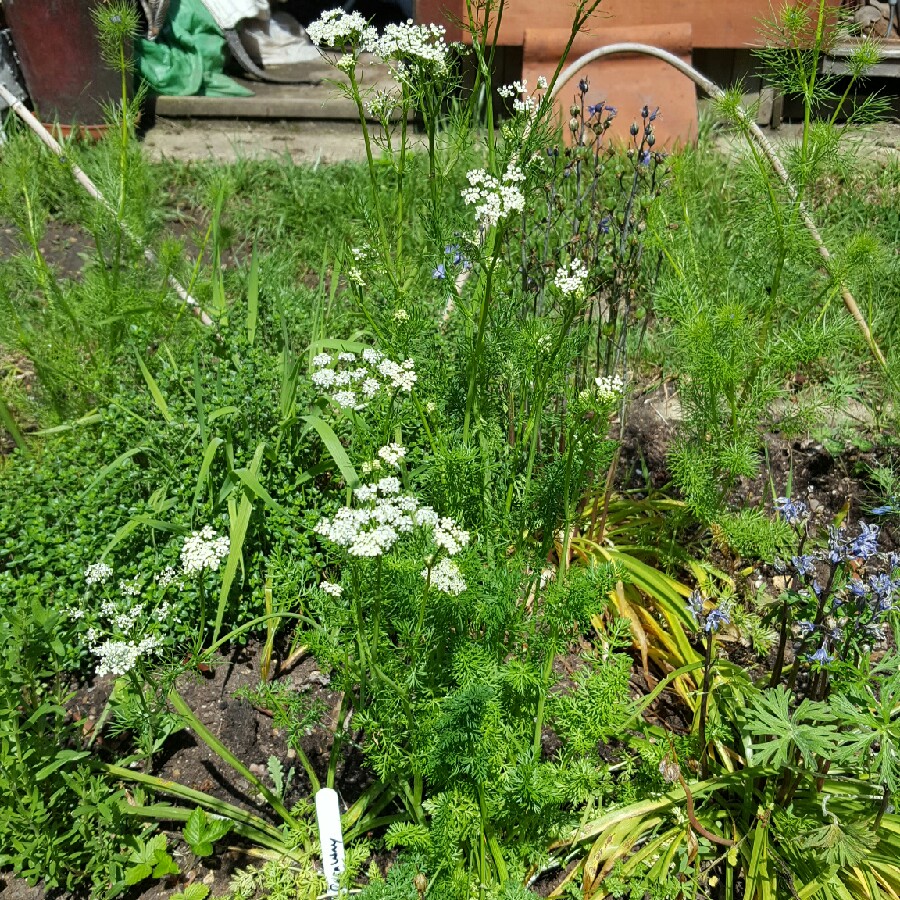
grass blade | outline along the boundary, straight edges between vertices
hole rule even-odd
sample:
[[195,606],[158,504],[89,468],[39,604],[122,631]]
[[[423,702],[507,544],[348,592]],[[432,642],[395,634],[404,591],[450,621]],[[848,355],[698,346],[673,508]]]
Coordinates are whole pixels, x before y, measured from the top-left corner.
[[234,474],[241,482],[245,487],[272,509],[286,516],[290,515],[285,508],[275,501],[261,483],[256,475],[246,468],[234,469]]
[[167,424],[172,424],[173,420],[164,397],[157,383],[153,377],[139,354],[135,353],[138,365],[153,398]]
[[[213,634],[213,643],[217,640],[223,622],[225,609],[238,567],[242,560],[242,551],[244,542],[253,510],[253,505],[247,495],[243,494],[237,507],[229,498],[229,511],[230,527],[229,532],[230,544],[229,553],[223,573]],[[204,622],[200,627],[206,627]]]
[[102,552],[101,559],[105,557],[110,551],[140,527],[145,526],[161,531],[176,533],[186,533],[186,529],[182,527],[141,514],[120,527]]
[[209,475],[210,470],[217,448],[223,444],[222,438],[214,437],[205,448],[200,470],[198,476],[191,508],[190,515],[192,518],[204,486]]
[[315,429],[335,464],[350,488],[356,487],[360,481],[348,456],[336,434],[326,422],[317,416],[310,415],[302,417],[309,425]]
[[[213,644],[217,640],[220,633],[229,594],[239,565],[242,561],[242,551],[254,506],[246,493],[242,493],[240,501],[236,506],[230,497],[228,503],[230,526],[230,548],[223,575],[213,633]],[[266,443],[260,442],[250,465],[246,471],[257,477]],[[205,622],[200,626],[205,628]]]
[[80,498],[84,497],[88,494],[102,481],[110,474],[117,469],[129,462],[133,457],[142,452],[149,452],[148,448],[144,447],[135,447],[123,453],[107,466],[103,467],[94,479],[81,494]]
[[205,446],[207,443],[207,423],[205,407],[203,400],[202,380],[200,371],[199,358],[199,352],[195,350],[193,358],[193,370],[194,396],[201,439],[201,441]]
[[4,399],[0,396],[0,423],[9,432],[19,449],[27,455],[32,455],[23,434],[16,423],[11,411]]

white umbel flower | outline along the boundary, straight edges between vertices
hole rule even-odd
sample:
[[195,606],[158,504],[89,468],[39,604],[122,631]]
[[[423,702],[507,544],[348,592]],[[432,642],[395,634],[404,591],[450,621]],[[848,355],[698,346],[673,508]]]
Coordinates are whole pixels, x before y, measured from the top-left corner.
[[312,361],[317,367],[311,376],[312,383],[341,408],[358,410],[383,391],[390,393],[395,389],[409,394],[417,380],[414,361],[410,358],[401,363],[385,358],[383,354],[371,348],[363,350],[361,359],[351,352],[342,352],[332,356],[321,354]]
[[389,475],[370,485],[361,485],[355,489],[354,494],[358,502],[367,504],[364,508],[343,507],[331,518],[322,518],[314,528],[317,534],[346,549],[351,556],[376,557],[390,550],[403,535],[411,533],[416,527],[432,532],[432,539],[439,549],[445,550],[448,555],[454,555],[469,543],[469,533],[458,526],[452,518],[438,516],[430,506],[420,506],[415,496],[400,493],[401,487],[400,480]]
[[126,674],[133,669],[138,660],[143,656],[150,656],[159,646],[159,639],[154,636],[148,636],[138,642],[109,640],[91,650],[99,659],[96,671],[97,676],[111,675],[119,677]]
[[617,375],[611,376],[600,376],[595,379],[595,383],[597,387],[597,394],[599,399],[609,401],[618,398],[624,391],[625,383],[623,379]]
[[[430,583],[432,587],[445,593],[457,596],[466,590],[466,584],[458,565],[449,558],[443,558],[431,569],[430,578]],[[421,574],[423,578],[428,579],[428,568],[422,570]]]
[[202,530],[193,532],[191,536],[185,539],[181,552],[181,560],[183,571],[187,574],[201,573],[204,569],[218,570],[221,560],[228,555],[230,547],[230,539],[226,536],[218,536],[212,527],[207,525]]
[[405,457],[407,452],[405,447],[397,443],[393,443],[381,447],[378,451],[378,455],[385,463],[394,468],[399,468],[400,462]]
[[363,51],[369,51],[374,47],[378,37],[376,29],[369,25],[366,19],[358,12],[346,13],[343,9],[338,8],[322,12],[319,18],[307,26],[306,31],[312,43],[320,47],[341,49],[349,43]]
[[319,586],[322,591],[327,594],[334,597],[339,597],[342,595],[343,591],[342,587],[338,584],[332,583],[324,579],[320,582]]
[[517,185],[526,179],[520,168],[511,163],[500,181],[484,170],[472,170],[466,174],[470,187],[463,190],[462,195],[464,202],[475,207],[475,219],[482,229],[492,228],[512,212],[520,212],[524,207],[525,198]]
[[560,268],[556,273],[554,280],[556,287],[565,295],[575,294],[581,290],[588,275],[588,271],[585,265],[581,261],[576,259],[567,266]]

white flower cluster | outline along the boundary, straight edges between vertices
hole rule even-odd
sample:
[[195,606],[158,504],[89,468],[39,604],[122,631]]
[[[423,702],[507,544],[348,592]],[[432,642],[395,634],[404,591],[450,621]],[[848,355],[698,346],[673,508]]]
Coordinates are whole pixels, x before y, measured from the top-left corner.
[[524,196],[518,185],[525,180],[525,176],[519,168],[510,163],[501,181],[483,170],[472,170],[466,174],[470,187],[462,191],[463,201],[468,205],[474,205],[476,221],[482,229],[494,227],[505,217],[512,212],[521,211],[524,207]]
[[322,12],[319,18],[307,26],[306,31],[312,43],[321,47],[342,48],[349,44],[363,51],[371,51],[378,39],[377,30],[358,12],[347,13],[341,7]]
[[[530,115],[536,111],[540,98],[528,94],[526,79],[498,88],[498,92],[501,97],[513,100],[512,106],[515,112],[523,112]],[[542,76],[537,79],[538,92],[547,88],[547,79]]]
[[441,26],[433,24],[416,25],[411,19],[404,23],[393,23],[386,26],[382,35],[369,49],[385,61],[396,60],[399,64],[395,73],[402,77],[427,75],[436,76],[444,75],[448,69],[448,48],[445,42],[445,29]]
[[581,260],[575,259],[569,265],[564,266],[557,271],[554,280],[556,287],[565,295],[575,294],[581,290],[588,275],[588,270]]
[[199,573],[206,569],[217,570],[221,561],[228,555],[230,547],[230,539],[226,536],[219,537],[212,527],[207,525],[202,530],[193,532],[191,536],[185,539],[180,555],[183,570],[185,574]]
[[[458,565],[446,556],[438,562],[430,571],[430,584],[436,589],[448,594],[456,596],[466,590],[466,584]],[[421,576],[427,580],[429,576],[429,570],[426,568],[421,571]]]
[[136,597],[141,594],[141,586],[139,580],[136,578],[130,582],[122,580],[119,581],[119,591],[125,596]]
[[613,400],[620,396],[624,391],[625,383],[621,376],[617,375],[611,376],[600,376],[595,379],[595,383],[597,387],[597,395],[602,400]]
[[161,589],[164,589],[174,582],[175,582],[178,576],[178,572],[173,566],[169,566],[160,573],[158,573],[153,577]]
[[407,452],[405,447],[397,443],[392,443],[382,447],[378,451],[378,455],[385,463],[394,468],[399,468],[401,460],[406,457]]
[[469,533],[459,527],[452,518],[439,516],[432,507],[420,505],[414,496],[400,493],[400,481],[393,477],[386,477],[373,484],[360,486],[353,491],[357,501],[367,506],[359,508],[343,507],[331,518],[322,518],[315,528],[315,532],[347,550],[352,557],[377,557],[389,551],[403,535],[410,533],[417,527],[430,530],[435,544],[449,555],[455,555],[469,543]]
[[92,652],[97,656],[99,660],[96,670],[98,676],[110,675],[121,676],[132,670],[140,657],[153,653],[160,645],[159,639],[154,636],[148,636],[138,641],[108,640],[101,644],[92,648]]
[[104,583],[110,579],[113,573],[112,568],[107,564],[102,562],[98,562],[90,565],[86,568],[84,574],[85,580],[88,585],[100,584]]
[[342,596],[343,590],[339,584],[332,583],[324,579],[319,583],[319,588],[325,593],[331,596],[338,597]]
[[402,364],[392,361],[376,350],[367,347],[358,358],[355,353],[343,352],[333,356],[327,353],[321,353],[313,358],[314,371],[311,380],[323,392],[334,390],[329,397],[342,408],[360,409],[383,389],[398,390],[409,393],[417,380],[414,361],[408,358]]

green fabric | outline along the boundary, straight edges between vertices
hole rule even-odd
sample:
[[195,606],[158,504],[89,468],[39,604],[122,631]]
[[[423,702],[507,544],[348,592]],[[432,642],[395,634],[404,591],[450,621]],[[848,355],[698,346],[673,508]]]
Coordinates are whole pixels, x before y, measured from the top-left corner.
[[225,39],[212,17],[200,0],[172,0],[165,25],[156,42],[138,38],[135,43],[135,56],[138,72],[155,94],[182,96],[253,96],[252,92],[222,73],[227,52]]

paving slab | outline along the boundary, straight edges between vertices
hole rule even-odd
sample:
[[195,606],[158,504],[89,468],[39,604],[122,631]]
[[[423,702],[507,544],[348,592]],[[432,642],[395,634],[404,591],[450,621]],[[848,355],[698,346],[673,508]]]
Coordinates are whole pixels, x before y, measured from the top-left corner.
[[[215,119],[205,118],[192,119],[168,118],[157,116],[155,123],[144,133],[143,146],[151,160],[175,160],[187,162],[233,163],[242,160],[288,160],[296,164],[312,165],[365,160],[365,146],[359,123],[348,121],[320,121],[304,120],[283,121]],[[413,134],[413,142],[424,149],[426,145],[425,135]]]

